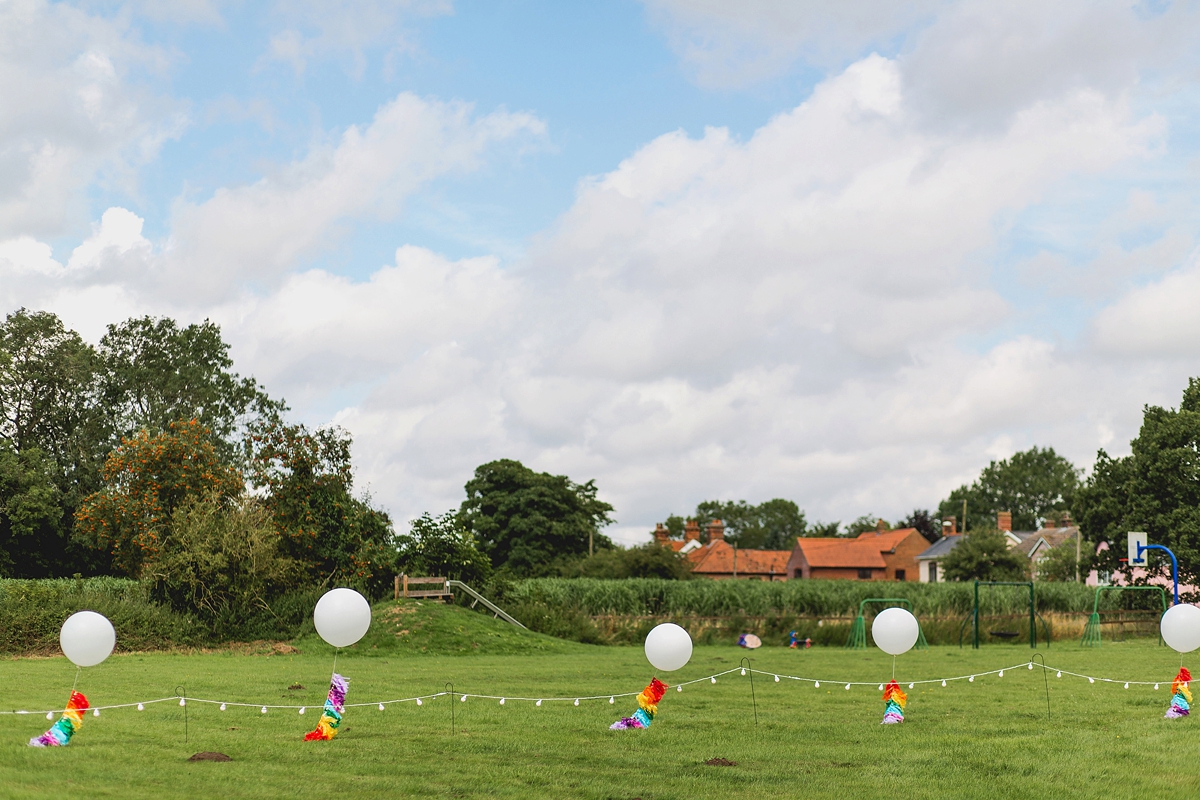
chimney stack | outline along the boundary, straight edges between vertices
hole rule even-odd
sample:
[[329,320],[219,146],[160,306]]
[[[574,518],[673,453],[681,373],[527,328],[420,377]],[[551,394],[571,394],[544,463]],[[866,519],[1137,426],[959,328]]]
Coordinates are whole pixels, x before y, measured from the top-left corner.
[[882,519],[878,519],[876,526],[876,535],[880,535],[888,530],[888,525],[886,521]]
[[665,545],[669,539],[670,533],[663,523],[657,523],[654,533],[654,540],[660,545]]
[[947,516],[942,523],[942,535],[945,536],[957,535],[956,518],[955,516]]
[[724,539],[724,533],[725,527],[723,521],[718,519],[711,522],[706,525],[706,529],[708,534],[708,539],[710,544]]
[[698,541],[700,538],[700,528],[697,520],[693,519],[690,519],[686,521],[684,537],[685,541]]
[[1009,511],[1000,511],[997,516],[997,526],[1001,531],[1010,532],[1012,531],[1012,513]]

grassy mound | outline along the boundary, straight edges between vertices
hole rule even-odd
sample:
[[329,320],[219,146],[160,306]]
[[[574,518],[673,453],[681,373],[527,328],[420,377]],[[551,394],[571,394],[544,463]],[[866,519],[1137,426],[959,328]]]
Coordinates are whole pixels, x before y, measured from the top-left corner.
[[[346,650],[361,655],[395,656],[406,655],[517,655],[577,653],[591,649],[584,645],[521,629],[489,615],[465,608],[431,601],[401,600],[378,603],[374,606],[372,625],[362,640]],[[315,633],[310,622],[306,633],[294,643],[304,651],[311,652],[317,647],[327,647]]]

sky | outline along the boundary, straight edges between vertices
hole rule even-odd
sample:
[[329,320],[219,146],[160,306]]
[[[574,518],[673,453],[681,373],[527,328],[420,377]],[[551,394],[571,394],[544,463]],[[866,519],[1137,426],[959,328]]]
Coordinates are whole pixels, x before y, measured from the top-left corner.
[[94,343],[110,324],[141,314],[219,323],[240,374],[254,376],[304,424],[339,424],[353,435],[356,483],[403,528],[414,516],[457,508],[475,466],[500,457],[597,485],[618,521],[607,533],[625,544],[647,541],[655,523],[707,500],[794,499],[812,520],[899,519],[976,477],[987,462],[1033,446],[1052,447],[1086,470],[1100,448],[1125,455],[1147,404],[1176,406],[1189,377],[1200,376],[1200,50],[1200,5],[1164,2],[840,2],[667,0],[591,3],[462,0],[118,1],[0,0],[0,314],[23,308],[52,311]]

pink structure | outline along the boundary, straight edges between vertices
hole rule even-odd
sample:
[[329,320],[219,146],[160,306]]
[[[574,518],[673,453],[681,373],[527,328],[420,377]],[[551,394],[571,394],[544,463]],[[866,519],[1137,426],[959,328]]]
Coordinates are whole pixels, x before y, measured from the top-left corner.
[[[1146,578],[1150,575],[1147,581],[1150,585],[1161,586],[1170,594],[1173,588],[1170,576],[1161,574],[1151,575],[1144,569],[1140,567],[1135,567],[1130,570],[1127,566],[1122,570],[1116,571],[1110,574],[1106,573],[1102,576],[1094,569],[1090,571],[1085,582],[1089,586],[1095,587],[1102,586],[1123,586]],[[1178,588],[1181,596],[1187,593],[1197,591],[1195,586],[1180,584]],[[1101,542],[1097,547],[1096,552],[1100,553],[1109,549],[1108,542]]]

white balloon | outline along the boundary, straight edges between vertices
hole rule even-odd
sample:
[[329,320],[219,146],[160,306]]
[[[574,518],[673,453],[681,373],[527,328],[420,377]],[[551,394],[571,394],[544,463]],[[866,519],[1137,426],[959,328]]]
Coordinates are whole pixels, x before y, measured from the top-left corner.
[[335,647],[347,647],[359,641],[367,631],[371,622],[371,609],[366,599],[355,590],[347,588],[336,588],[323,595],[314,608],[314,622],[318,633],[326,642]]
[[63,652],[70,661],[80,667],[90,667],[100,664],[110,655],[115,645],[115,631],[110,621],[101,614],[91,611],[81,611],[74,614],[65,621],[60,631],[60,644]]
[[875,644],[886,653],[896,656],[905,653],[913,647],[919,635],[919,624],[914,615],[903,608],[893,607],[881,611],[873,620],[871,633]]
[[1162,616],[1160,622],[1160,630],[1164,642],[1173,649],[1182,653],[1190,652],[1200,647],[1200,608],[1190,604],[1179,604],[1171,607]]
[[687,631],[674,623],[664,623],[655,627],[648,635],[645,642],[645,653],[649,662],[659,671],[668,672],[680,669],[690,660],[693,647],[691,638]]

